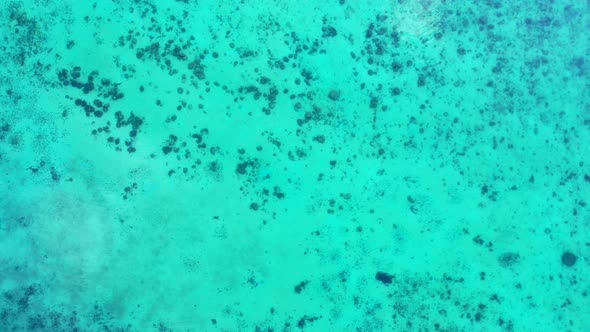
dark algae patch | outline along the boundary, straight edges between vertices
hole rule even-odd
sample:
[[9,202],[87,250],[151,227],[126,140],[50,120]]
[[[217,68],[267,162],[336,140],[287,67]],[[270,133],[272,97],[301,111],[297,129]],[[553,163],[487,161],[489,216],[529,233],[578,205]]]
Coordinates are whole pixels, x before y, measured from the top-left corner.
[[302,281],[294,287],[294,289],[295,293],[300,294],[306,287],[309,282],[310,281]]
[[590,70],[589,9],[587,1],[347,1],[75,1],[7,0],[0,8],[0,153],[0,331],[45,332],[352,331],[589,331],[590,226]]
[[578,259],[578,257],[574,254],[568,251],[567,251],[562,254],[561,259],[562,264],[567,267],[571,267],[575,265]]
[[390,284],[393,282],[394,276],[390,274],[383,272],[377,272],[375,276],[375,279],[380,282],[386,285]]

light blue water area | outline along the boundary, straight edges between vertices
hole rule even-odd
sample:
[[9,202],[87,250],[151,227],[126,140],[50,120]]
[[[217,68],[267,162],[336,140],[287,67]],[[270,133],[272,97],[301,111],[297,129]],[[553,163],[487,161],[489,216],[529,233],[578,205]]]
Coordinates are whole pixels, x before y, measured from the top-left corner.
[[161,331],[590,331],[590,1],[547,1],[339,0],[321,1],[123,0],[87,1],[9,0],[0,7],[0,331]]

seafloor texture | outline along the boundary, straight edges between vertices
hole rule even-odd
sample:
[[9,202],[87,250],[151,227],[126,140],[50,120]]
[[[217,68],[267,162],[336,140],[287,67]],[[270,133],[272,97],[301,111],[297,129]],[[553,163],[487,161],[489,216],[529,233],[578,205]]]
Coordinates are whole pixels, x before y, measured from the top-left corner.
[[151,0],[64,1],[2,1],[0,13],[0,331],[529,331],[590,331],[590,2],[586,1],[302,0],[297,1]]

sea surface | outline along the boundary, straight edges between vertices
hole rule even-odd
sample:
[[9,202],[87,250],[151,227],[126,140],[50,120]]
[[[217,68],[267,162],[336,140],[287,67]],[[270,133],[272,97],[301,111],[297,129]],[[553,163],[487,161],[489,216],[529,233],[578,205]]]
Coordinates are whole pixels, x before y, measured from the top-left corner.
[[590,331],[590,0],[463,1],[445,0],[255,0],[103,0],[99,1],[3,0],[0,5],[0,332],[75,332],[328,331],[343,332],[398,331]]

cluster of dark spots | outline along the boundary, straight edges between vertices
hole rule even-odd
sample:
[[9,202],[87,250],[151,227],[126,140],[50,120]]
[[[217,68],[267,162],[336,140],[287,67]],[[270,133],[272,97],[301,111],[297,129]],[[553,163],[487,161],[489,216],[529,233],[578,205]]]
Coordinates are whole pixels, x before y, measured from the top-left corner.
[[[38,298],[43,295],[38,285],[30,285],[28,286],[3,292],[2,295],[3,305],[0,309],[0,326],[3,326],[7,331],[10,326],[18,326],[19,323],[23,322],[22,317],[29,317],[23,321],[28,324],[28,323],[35,319],[38,314],[35,310],[31,310],[31,306],[38,303]],[[21,328],[15,328],[9,330],[26,330]],[[38,323],[34,324],[39,327],[42,323]]]
[[[446,85],[446,79],[444,75],[435,67],[431,65],[427,65],[421,68],[415,68],[418,76],[416,86],[419,87],[423,87],[427,85],[427,83],[430,85],[441,86],[441,87]],[[408,60],[406,64],[408,67],[413,66],[413,60]]]
[[324,18],[323,22],[322,31],[322,38],[332,38],[337,36],[337,30],[332,26],[327,24],[327,20]]
[[376,68],[382,68],[386,70],[391,69],[391,62],[386,59],[385,56],[390,53],[392,49],[398,48],[400,39],[399,34],[392,25],[386,22],[388,17],[384,15],[377,15],[374,21],[370,23],[365,32],[364,50],[363,55],[367,55],[367,63],[374,68],[368,71],[368,75],[374,75]]
[[510,332],[514,331],[514,324],[511,320],[507,321],[505,321],[502,317],[498,318],[497,323],[498,326],[503,328],[504,330],[505,331]]
[[163,322],[160,322],[156,324],[153,324],[153,326],[156,330],[158,332],[172,332],[174,331]]
[[[30,285],[25,287],[5,292],[1,294],[3,304],[0,308],[0,325],[3,331],[85,331],[89,330],[98,331],[135,331],[132,325],[120,326],[115,325],[112,314],[97,304],[86,314],[82,317],[75,311],[59,311],[59,306],[54,306],[50,307],[46,305],[50,299],[44,298],[45,294],[39,285]],[[84,320],[84,324],[80,323]]]
[[375,276],[375,279],[380,282],[387,285],[392,283],[395,276],[387,273],[385,272],[377,272]]
[[8,134],[11,130],[11,128],[10,124],[6,123],[0,127],[0,141],[4,141],[8,135]]
[[[86,82],[79,81],[82,76],[82,71],[79,66],[75,66],[71,71],[64,69],[58,72],[58,78],[63,86],[70,86],[83,90],[84,94],[88,94],[96,90],[97,97],[88,99],[76,98],[74,101],[74,105],[82,109],[87,117],[100,118],[105,119],[102,125],[97,128],[92,130],[92,135],[103,133],[111,134],[111,121],[105,118],[111,107],[111,105],[104,100],[116,101],[124,97],[123,93],[119,89],[119,84],[114,84],[108,79],[101,79],[99,83],[94,83],[98,81],[98,71],[93,71],[89,74]],[[131,129],[128,133],[129,138],[123,141],[125,148],[128,153],[133,153],[137,151],[134,145],[136,139],[144,120],[132,113],[126,118],[121,111],[117,111],[114,115],[116,122],[116,128],[123,128],[131,125]],[[109,134],[106,140],[109,144],[114,144],[117,151],[122,151],[121,143],[122,139]],[[67,115],[64,110],[63,116]],[[69,100],[73,98],[66,96]]]
[[[240,186],[240,190],[245,194],[249,192],[261,192],[256,187],[259,180],[260,169],[261,165],[259,159],[252,157],[246,157],[242,155],[245,154],[245,150],[241,149],[239,151],[241,156],[239,157],[240,161],[238,162],[235,168],[235,173],[238,179],[243,182],[244,186]],[[258,201],[260,206],[264,206],[268,200],[259,196],[252,201]],[[268,189],[263,189],[261,193],[265,196],[268,196],[269,192]]]
[[464,283],[465,281],[466,280],[462,277],[457,277],[459,278],[453,277],[451,276],[446,273],[444,273],[442,279],[442,280],[446,282],[459,283]]
[[191,134],[191,138],[194,140],[197,145],[197,148],[202,149],[206,149],[207,145],[205,141],[205,137],[209,134],[209,130],[207,128],[203,128],[197,133],[195,133]]
[[479,303],[481,304],[478,304],[475,314],[473,314],[473,320],[476,322],[480,322],[484,317],[485,310],[487,309],[487,306],[483,304]]
[[[144,122],[142,118],[139,117],[132,113],[126,119],[121,111],[117,111],[115,114],[116,122],[116,128],[123,128],[131,125],[131,129],[128,134],[129,139],[124,141],[124,143],[127,148],[127,152],[132,153],[136,151],[136,148],[134,147],[134,143],[137,138],[137,135],[140,131],[140,129]],[[115,139],[115,143],[118,144]],[[121,150],[118,147],[117,150]]]
[[255,277],[256,276],[250,276],[247,281],[247,282],[252,289],[257,288],[259,284]]
[[100,119],[103,115],[109,111],[110,105],[102,102],[100,99],[96,99],[91,103],[79,98],[74,100],[74,104],[82,109],[87,117],[93,116]]
[[239,47],[235,49],[238,54],[239,58],[243,60],[253,57],[255,57],[259,54],[258,53],[252,50],[246,49],[242,47]]
[[489,241],[487,243],[482,239],[481,235],[477,235],[471,240],[478,245],[483,246],[484,246],[490,250],[491,252],[493,245],[493,243]]
[[307,86],[311,86],[311,82],[315,79],[313,74],[310,70],[303,68],[300,72],[301,75],[304,79],[304,81]]
[[306,280],[301,282],[294,287],[294,292],[298,294],[300,294],[306,287],[309,282],[309,281]]
[[269,60],[269,64],[270,68],[274,69],[278,69],[283,70],[287,69],[287,64],[290,60],[290,57],[283,57],[283,59],[276,59],[272,58]]
[[51,167],[50,170],[51,177],[53,181],[58,182],[61,178],[57,171],[54,167]]
[[244,94],[252,94],[255,100],[259,100],[262,95],[262,93],[259,88],[253,85],[247,85],[249,86],[245,86],[239,87],[238,92]]
[[492,67],[492,72],[497,75],[502,74],[504,71],[508,63],[508,59],[503,57],[499,57],[496,61],[496,62],[493,68]]
[[275,135],[269,134],[268,135],[267,139],[268,141],[268,142],[275,146],[278,149],[280,149],[282,145],[281,141],[274,136]]
[[338,278],[341,283],[346,283],[348,281],[349,275],[350,275],[348,271],[344,270],[338,273]]
[[395,73],[399,73],[403,71],[403,64],[400,62],[396,60],[394,60],[391,65],[391,70]]
[[571,67],[573,68],[577,76],[585,76],[588,72],[590,67],[586,62],[586,60],[582,57],[574,57],[570,62]]
[[392,96],[399,96],[401,93],[401,89],[398,87],[394,87],[390,89],[390,92]]
[[208,163],[208,167],[207,168],[210,174],[217,180],[221,180],[221,178],[223,170],[222,165],[218,160],[215,160]]
[[496,201],[498,192],[494,190],[491,190],[490,186],[486,185],[482,185],[481,190],[481,195],[485,196],[486,197],[492,201]]
[[165,121],[167,123],[171,123],[176,121],[177,120],[177,116],[176,115],[172,115],[172,116],[167,117]]
[[264,96],[267,102],[267,107],[263,108],[263,112],[268,115],[270,114],[271,110],[273,110],[276,106],[276,100],[279,93],[279,92],[276,86],[271,86],[268,91],[268,92],[264,94]]
[[[326,53],[326,50],[320,49],[321,45],[321,41],[316,38],[312,40],[306,38],[304,39],[299,37],[299,36],[296,32],[292,31],[291,33],[285,33],[284,35],[285,41],[284,39],[285,44],[291,46],[291,53],[287,55],[282,57],[281,61],[275,61],[274,66],[272,66],[270,62],[271,67],[279,68],[283,70],[287,68],[288,63],[292,60],[298,59],[300,55],[313,55],[318,53],[322,54]],[[297,67],[296,61],[292,61],[292,69]],[[327,31],[328,33],[332,33],[334,31]],[[324,26],[326,25],[324,22]]]
[[[55,182],[59,182],[61,180],[61,176],[53,166],[49,168],[49,171],[51,179]],[[46,164],[46,162],[42,160],[39,164],[38,166],[31,166],[27,168],[29,170],[34,174],[38,173]],[[73,178],[69,177],[71,178],[66,179],[67,182],[73,182]]]
[[313,317],[305,315],[305,316],[298,320],[297,325],[297,327],[302,329],[305,328],[308,323],[312,323],[322,317]]
[[309,123],[318,123],[329,124],[329,120],[335,116],[332,112],[323,112],[320,107],[314,105],[312,111],[305,112],[303,119],[297,119],[298,126],[302,126]]
[[24,66],[29,58],[39,54],[44,50],[44,46],[47,39],[42,27],[36,20],[28,16],[26,11],[20,2],[12,2],[9,4],[5,3],[3,7],[7,9],[9,20],[6,24],[6,32],[10,32],[10,38],[5,38],[6,41],[11,40],[13,45],[8,44],[11,53],[7,54],[17,65]]
[[76,66],[70,71],[63,69],[58,72],[58,79],[62,84],[64,86],[71,86],[78,89],[82,90],[84,94],[88,94],[95,89],[95,80],[98,76],[98,72],[96,71],[91,72],[88,76],[86,82],[80,81],[81,75],[81,67]]
[[31,166],[28,168],[26,168],[32,172],[32,173],[36,173],[42,168],[45,166],[45,161],[41,160],[38,166],[37,167],[33,166]]
[[[269,198],[271,194],[271,190],[267,188],[263,188],[262,190],[258,191],[258,197],[259,197],[263,198],[261,204],[259,205],[263,206],[265,205],[269,202]],[[279,200],[284,198],[285,194],[280,191],[279,187],[275,186],[273,190],[272,195]]]
[[318,135],[314,137],[313,140],[321,144],[325,143],[325,136],[323,135]]
[[193,61],[188,64],[188,69],[192,71],[192,73],[196,78],[200,80],[204,80],[206,78],[205,73],[205,66],[201,63],[202,58],[198,57],[200,58],[195,58]]
[[120,143],[120,138],[116,138],[112,136],[110,136],[107,138],[107,142],[110,143],[112,143],[116,145],[119,145]]
[[258,81],[261,85],[265,85],[271,82],[270,78],[269,78],[265,76],[261,76],[258,80]]
[[372,96],[370,100],[370,102],[369,107],[372,109],[376,109],[379,105],[379,101],[380,103],[379,97],[375,96]]
[[162,148],[162,152],[166,155],[172,152],[177,153],[181,150],[177,147],[176,148],[177,141],[178,143],[178,138],[176,135],[170,134],[166,141],[165,142],[163,147]]
[[337,101],[339,100],[341,95],[341,91],[339,90],[331,90],[328,94],[328,98],[333,101]]
[[419,74],[418,76],[417,83],[417,87],[422,87],[426,85],[426,75],[422,74]]
[[274,196],[278,199],[284,199],[285,197],[285,195],[278,186],[275,186],[273,189],[273,196]]
[[562,186],[566,185],[568,183],[577,178],[578,175],[574,172],[567,172],[560,180],[559,185]]
[[136,53],[136,57],[139,59],[147,58],[151,59],[160,60],[160,44],[159,42],[155,42],[142,48],[138,48]]
[[66,45],[66,48],[69,50],[71,50],[75,45],[76,44],[74,40],[69,40]]
[[498,257],[498,261],[501,267],[508,268],[515,266],[520,260],[520,255],[517,253],[511,252],[507,252],[502,254]]
[[168,159],[166,164],[175,167],[175,169],[170,169],[167,175],[171,176],[179,172],[191,179],[196,176],[196,168],[201,167],[204,172],[210,175],[216,180],[220,180],[222,176],[222,166],[220,162],[214,159],[209,161],[205,159],[208,156],[214,156],[223,154],[219,146],[211,145],[207,144],[206,139],[209,133],[208,128],[203,128],[196,132],[191,133],[186,140],[179,137],[173,134],[169,134],[161,148],[162,154],[167,155],[173,155],[174,159]]
[[545,57],[541,56],[539,57],[535,57],[530,60],[526,61],[525,62],[526,67],[530,70],[531,73],[534,73],[542,67],[544,67],[548,65],[550,60]]
[[[266,91],[262,91],[258,86],[252,85],[242,86],[237,89],[240,94],[252,94],[255,100],[259,100],[261,97],[265,99],[267,103],[262,109],[263,113],[269,115],[276,106],[277,98],[279,94],[278,87],[272,84],[269,78],[263,76],[259,80],[260,84],[265,87],[268,87]],[[240,101],[244,99],[244,97],[240,97]]]
[[254,160],[247,160],[237,164],[235,172],[239,175],[250,175],[254,174],[257,170],[259,166],[259,165],[258,161]]
[[102,81],[101,79],[101,84],[99,96],[114,101],[124,98],[124,94],[119,90],[120,84],[121,83],[113,83],[112,84],[110,80],[103,79]]
[[130,185],[125,187],[122,196],[124,200],[127,200],[129,196],[133,195],[134,191],[138,188],[138,184],[134,182]]
[[258,211],[260,207],[260,205],[258,203],[254,202],[250,204],[250,209],[254,211]]
[[[349,193],[340,193],[338,198],[332,198],[328,199],[328,207],[326,211],[326,213],[331,214],[335,214],[337,210],[338,211],[343,211],[345,208],[350,209],[354,209],[354,205],[349,201],[352,199],[352,195]],[[322,174],[319,175],[322,176]],[[319,178],[318,181],[320,180]],[[359,229],[358,227],[357,230]]]
[[[188,12],[184,11],[182,17],[178,17],[174,15],[168,16],[165,24],[161,24],[158,17],[155,15],[150,18],[150,26],[146,29],[158,32],[158,38],[133,30],[129,30],[126,35],[119,36],[117,46],[120,47],[127,47],[132,50],[135,50],[137,60],[153,62],[162,70],[167,72],[171,76],[177,74],[179,70],[175,62],[185,62],[189,60],[189,53],[195,53],[196,49],[193,44],[196,38],[192,35],[186,37],[186,29],[182,24],[188,17]],[[200,54],[196,59],[201,60],[210,52],[206,51]],[[205,75],[202,72],[197,72],[195,76]],[[147,15],[148,10],[143,12],[142,17]],[[214,58],[219,55],[214,51]],[[138,46],[139,43],[144,46]]]
[[407,195],[407,200],[410,205],[410,210],[413,214],[417,214],[419,211],[419,202],[418,204],[415,198],[414,199],[411,195]]
[[18,307],[20,311],[25,311],[28,309],[31,302],[31,298],[36,294],[39,292],[38,288],[32,285],[25,287],[20,291],[20,297],[18,297],[17,302]]

